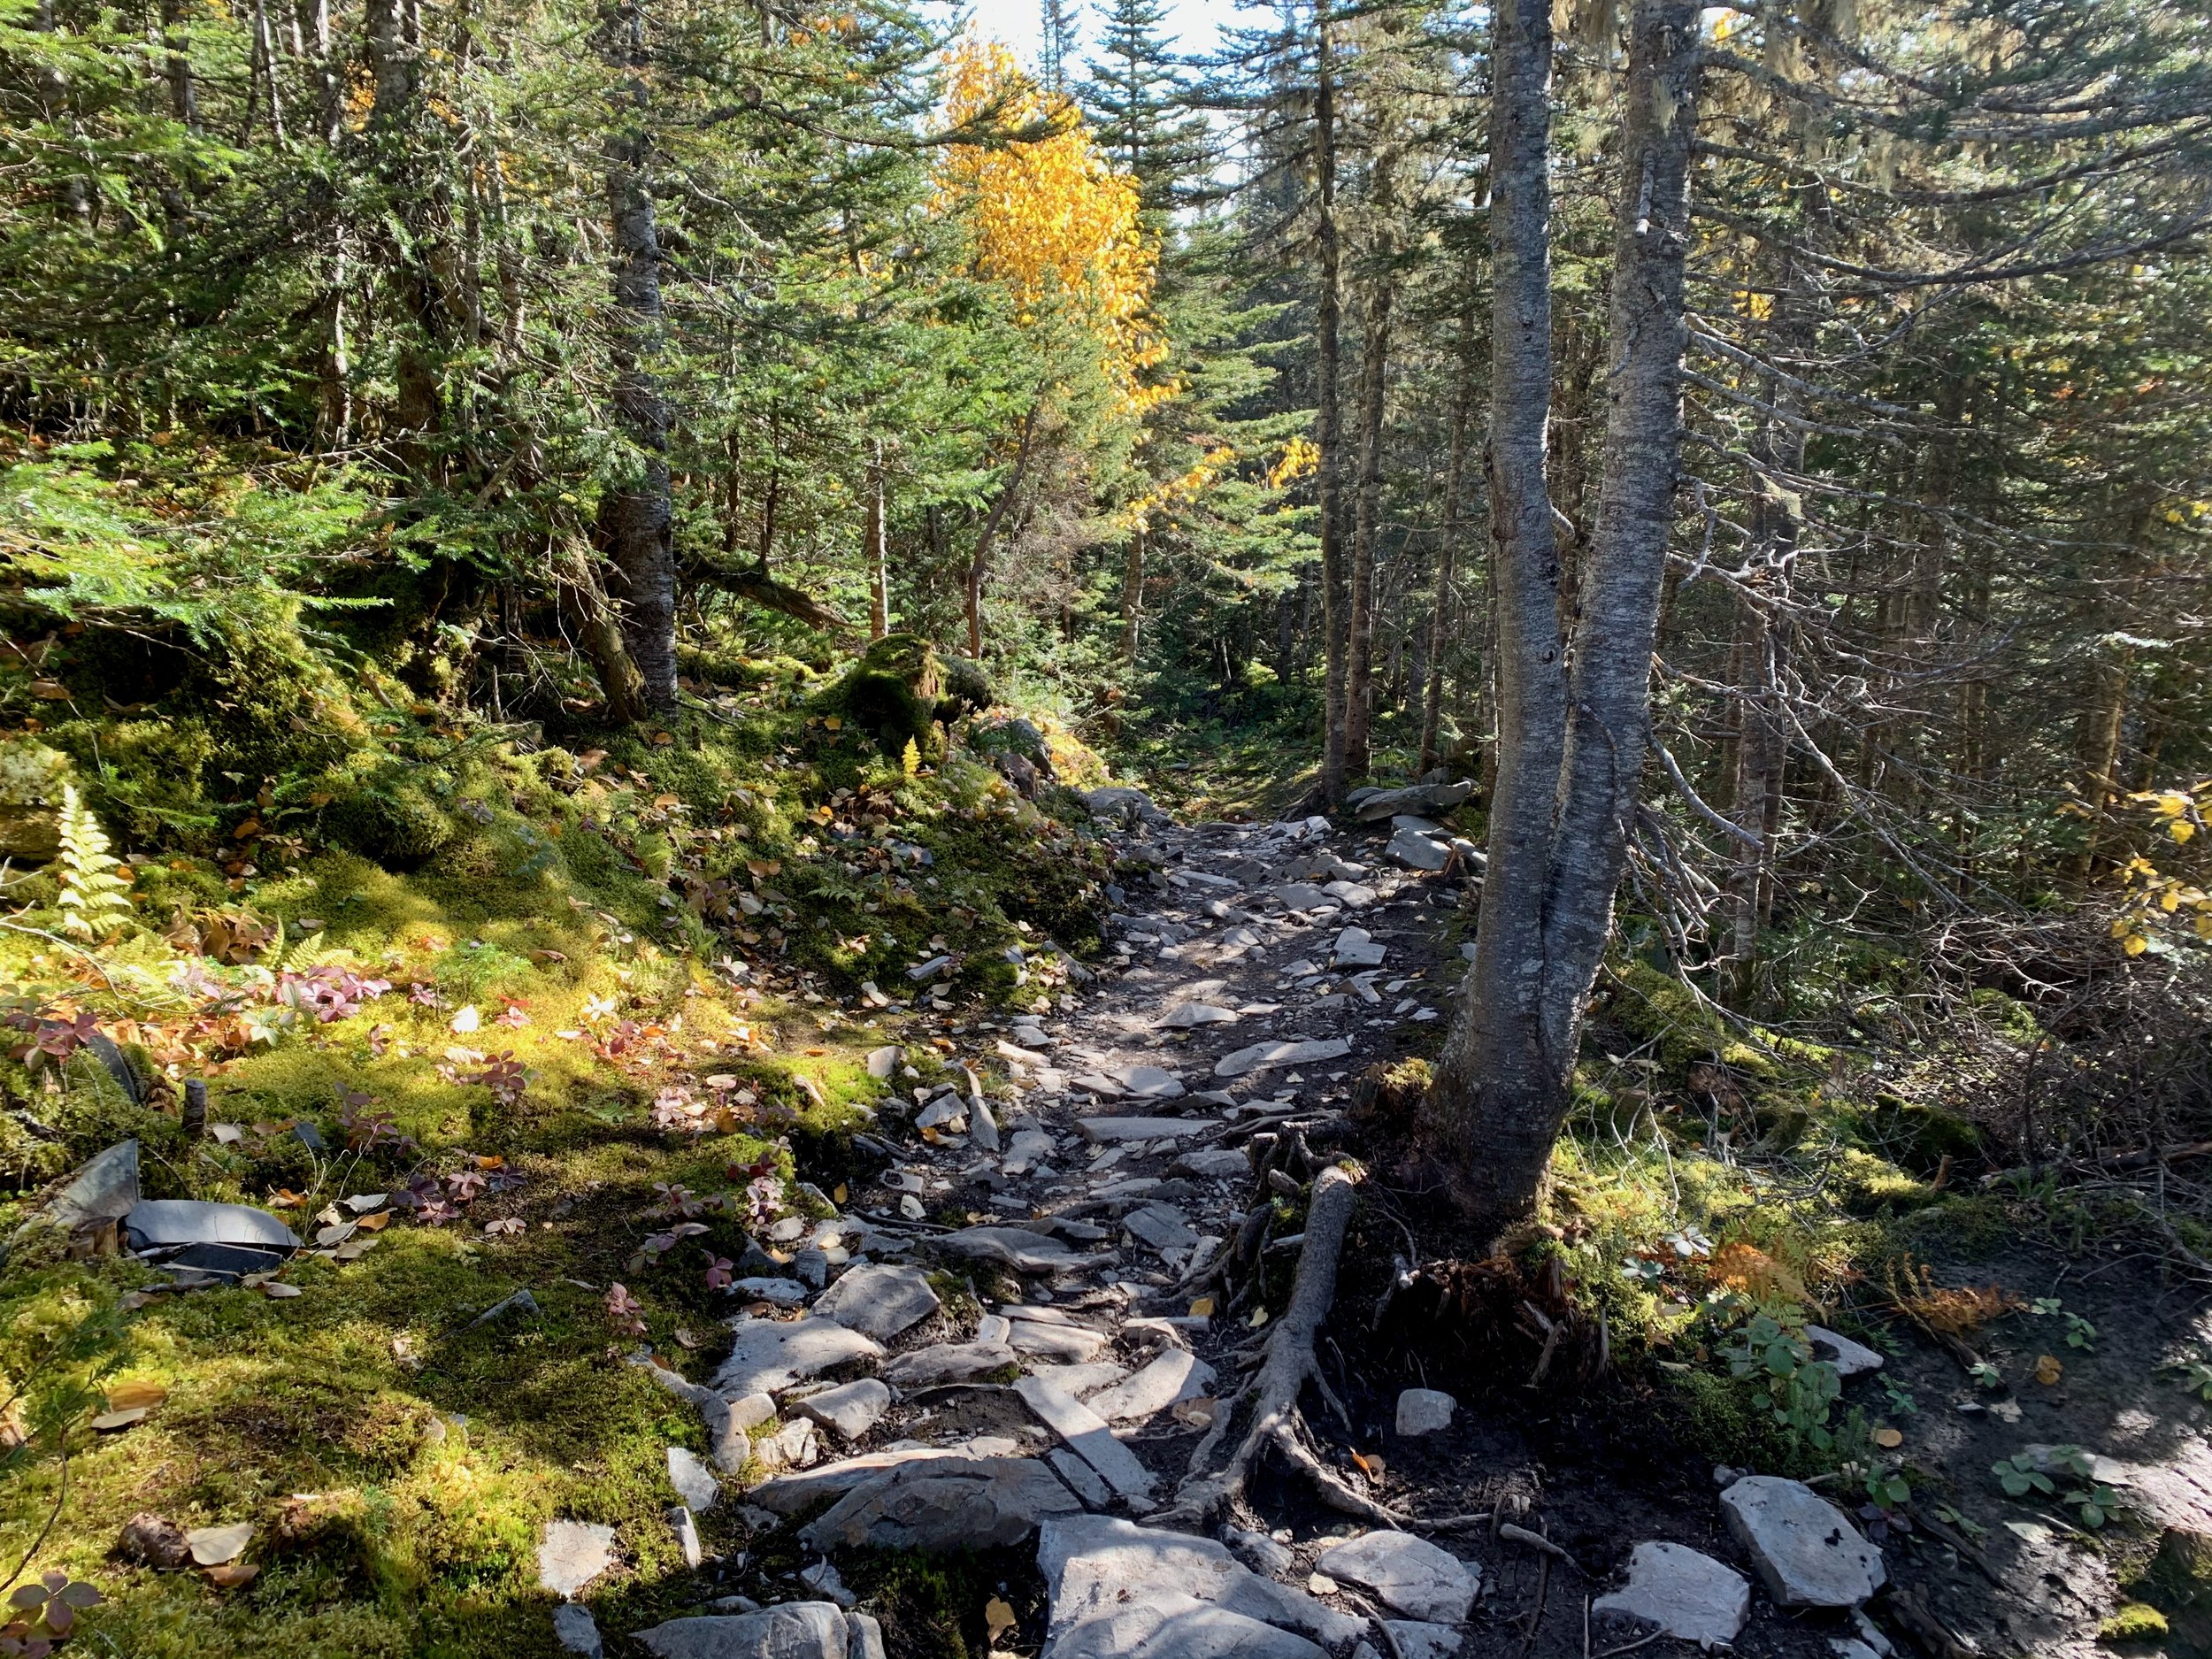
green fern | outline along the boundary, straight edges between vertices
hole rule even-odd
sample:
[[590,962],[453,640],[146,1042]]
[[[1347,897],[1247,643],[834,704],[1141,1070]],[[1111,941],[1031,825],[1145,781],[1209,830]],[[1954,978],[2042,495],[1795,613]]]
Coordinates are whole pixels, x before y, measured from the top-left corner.
[[66,933],[88,941],[99,938],[129,916],[129,902],[126,895],[127,882],[116,873],[119,862],[111,855],[109,840],[96,817],[81,802],[73,784],[64,783],[59,827],[62,927]]

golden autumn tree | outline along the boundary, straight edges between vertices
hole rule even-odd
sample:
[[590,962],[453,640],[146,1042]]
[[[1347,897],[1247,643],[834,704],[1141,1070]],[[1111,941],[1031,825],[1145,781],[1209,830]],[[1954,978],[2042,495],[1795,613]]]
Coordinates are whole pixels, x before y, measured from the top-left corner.
[[[1131,424],[1176,388],[1159,371],[1168,349],[1151,312],[1157,250],[1141,227],[1137,183],[1109,163],[1071,101],[1037,88],[1004,47],[971,35],[952,54],[946,113],[955,133],[975,132],[976,142],[949,144],[936,177],[935,205],[967,233],[976,275],[1001,288],[1010,301],[1016,326],[1040,351],[1037,382],[1003,458],[1003,480],[977,533],[967,572],[965,603],[969,652],[982,651],[981,600],[995,543],[1034,466],[1036,452],[1060,423],[1051,405],[1069,401],[1070,383],[1096,376],[1104,385],[1107,416]],[[1063,355],[1070,340],[1080,361]]]
[[972,237],[979,273],[1005,285],[1026,326],[1048,309],[1059,309],[1082,326],[1099,345],[1099,366],[1125,406],[1137,410],[1171,394],[1171,385],[1145,383],[1168,349],[1150,315],[1157,250],[1141,229],[1137,181],[1110,166],[1070,99],[1038,88],[1003,45],[969,36],[953,52],[947,114],[955,129],[985,127],[1007,134],[1043,130],[1044,136],[949,145],[936,180],[939,209],[959,219]]

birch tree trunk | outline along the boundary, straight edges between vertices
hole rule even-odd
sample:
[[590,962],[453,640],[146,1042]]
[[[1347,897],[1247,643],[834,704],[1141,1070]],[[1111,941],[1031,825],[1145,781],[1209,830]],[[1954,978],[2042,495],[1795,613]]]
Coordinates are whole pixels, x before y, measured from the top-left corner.
[[1550,390],[1547,152],[1551,31],[1546,0],[1502,0],[1496,19],[1491,213],[1494,289],[1490,477],[1499,615],[1499,764],[1476,957],[1459,998],[1428,1110],[1456,1150],[1459,1197],[1479,1228],[1500,1230],[1533,1214],[1565,1109],[1585,1005],[1607,941],[1647,741],[1651,660],[1677,483],[1685,323],[1683,292],[1698,8],[1694,0],[1640,0],[1634,10],[1621,148],[1623,165],[1610,311],[1603,483],[1580,586],[1580,617],[1570,670],[1558,605],[1560,576],[1544,473],[1545,426]]
[[643,13],[633,0],[615,14],[617,60],[633,72],[622,92],[633,124],[611,142],[608,191],[613,250],[615,410],[634,454],[634,473],[611,486],[603,502],[603,519],[612,564],[618,576],[624,636],[644,704],[651,710],[670,707],[675,699],[675,572],[669,467],[665,457],[671,414],[649,362],[657,347],[664,319],[657,221],[647,170],[652,144],[644,128]]
[[870,639],[882,639],[889,630],[889,604],[887,557],[887,488],[883,459],[883,445],[879,439],[874,442],[866,478],[865,556],[870,574]]

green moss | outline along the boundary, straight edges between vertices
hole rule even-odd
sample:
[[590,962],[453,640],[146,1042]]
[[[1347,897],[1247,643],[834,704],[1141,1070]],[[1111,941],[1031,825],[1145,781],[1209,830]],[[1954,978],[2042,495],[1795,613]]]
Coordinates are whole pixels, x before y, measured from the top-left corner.
[[405,871],[420,867],[455,841],[457,831],[451,818],[419,777],[401,768],[369,777],[333,801],[324,812],[323,831],[333,843],[360,854],[388,870]]
[[2149,1641],[2163,1638],[2170,1632],[2167,1617],[2154,1607],[2140,1602],[2132,1602],[2122,1606],[2101,1624],[2099,1631],[2099,1640],[2115,1645]]
[[1715,1462],[1761,1472],[1794,1473],[1800,1455],[1767,1411],[1754,1406],[1747,1381],[1699,1369],[1663,1370],[1655,1403],[1684,1444]]

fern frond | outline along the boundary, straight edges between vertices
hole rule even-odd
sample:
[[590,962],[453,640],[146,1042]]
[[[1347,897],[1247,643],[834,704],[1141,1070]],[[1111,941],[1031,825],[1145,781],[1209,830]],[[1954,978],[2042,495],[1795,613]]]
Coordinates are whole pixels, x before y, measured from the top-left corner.
[[73,784],[64,783],[59,827],[62,931],[87,942],[97,939],[128,917],[127,883],[116,873],[120,863],[111,855],[106,833],[79,796]]

